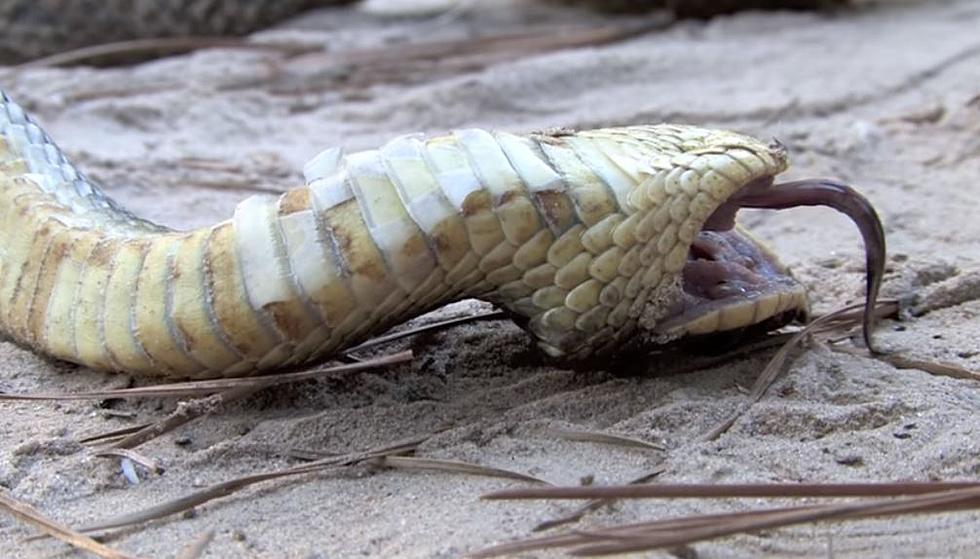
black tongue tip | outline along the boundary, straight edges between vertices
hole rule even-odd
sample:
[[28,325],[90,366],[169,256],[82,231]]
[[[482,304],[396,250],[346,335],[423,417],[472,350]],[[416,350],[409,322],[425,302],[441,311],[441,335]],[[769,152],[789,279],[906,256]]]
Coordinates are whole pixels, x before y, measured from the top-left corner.
[[870,352],[877,353],[872,340],[878,294],[884,273],[886,257],[886,244],[883,226],[875,209],[867,199],[851,186],[829,179],[806,179],[774,185],[770,188],[759,188],[747,189],[737,195],[737,204],[741,207],[772,209],[783,209],[801,206],[828,206],[848,216],[857,226],[864,241],[866,256],[866,298],[863,319],[863,339]]

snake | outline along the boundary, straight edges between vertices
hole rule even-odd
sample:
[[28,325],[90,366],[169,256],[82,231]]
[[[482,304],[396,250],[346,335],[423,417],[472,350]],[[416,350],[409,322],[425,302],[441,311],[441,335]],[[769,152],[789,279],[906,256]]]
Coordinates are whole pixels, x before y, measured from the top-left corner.
[[735,221],[741,207],[782,209],[805,205],[831,207],[850,217],[862,234],[866,256],[865,342],[871,347],[872,313],[884,270],[885,238],[880,218],[871,203],[853,187],[827,178],[775,183],[775,177],[789,167],[786,147],[729,131],[674,124],[639,125],[579,131],[558,129],[521,134],[465,128],[441,135],[404,135],[372,150],[351,153],[337,147],[324,150],[303,167],[304,184],[278,195],[256,195],[239,202],[230,219],[191,231],[176,231],[140,218],[123,209],[69,160],[31,116],[0,90],[0,330],[11,339],[46,356],[91,368],[176,379],[242,376],[317,363],[409,319],[460,299],[478,298],[504,309],[549,358],[573,363],[626,351],[756,329],[766,332],[806,318],[809,308],[807,290],[763,243]]

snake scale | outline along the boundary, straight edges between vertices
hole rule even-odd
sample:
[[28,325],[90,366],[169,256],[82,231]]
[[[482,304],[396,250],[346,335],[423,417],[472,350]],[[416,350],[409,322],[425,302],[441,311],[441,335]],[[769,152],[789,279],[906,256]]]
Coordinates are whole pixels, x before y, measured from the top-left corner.
[[175,231],[144,221],[121,209],[67,159],[43,130],[16,104],[0,91],[0,329],[15,340],[47,355],[94,368],[179,378],[237,376],[316,362],[405,320],[455,300],[476,297],[503,307],[554,357],[571,360],[610,353],[632,343],[654,343],[756,327],[773,328],[804,315],[808,306],[805,291],[766,248],[733,222],[738,208],[829,205],[851,216],[864,234],[868,262],[865,336],[883,269],[885,239],[877,216],[868,201],[848,186],[820,179],[774,186],[773,177],[788,167],[785,147],[731,132],[676,125],[635,126],[575,132],[563,130],[520,135],[469,128],[434,137],[412,135],[396,138],[377,149],[352,154],[336,148],[324,151],[304,167],[306,183],[279,196],[253,196],[240,203],[229,220],[190,232]]

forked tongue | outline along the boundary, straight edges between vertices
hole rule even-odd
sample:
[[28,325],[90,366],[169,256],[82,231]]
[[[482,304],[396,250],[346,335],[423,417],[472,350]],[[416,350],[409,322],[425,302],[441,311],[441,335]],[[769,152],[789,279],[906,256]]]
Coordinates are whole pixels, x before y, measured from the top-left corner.
[[730,201],[740,207],[770,209],[783,209],[801,206],[826,206],[837,210],[849,217],[859,228],[864,241],[866,256],[866,299],[863,317],[863,335],[865,344],[870,351],[875,352],[871,340],[876,302],[885,267],[886,247],[884,232],[880,219],[875,209],[865,197],[850,186],[827,179],[806,179],[773,185],[762,183],[746,187]]

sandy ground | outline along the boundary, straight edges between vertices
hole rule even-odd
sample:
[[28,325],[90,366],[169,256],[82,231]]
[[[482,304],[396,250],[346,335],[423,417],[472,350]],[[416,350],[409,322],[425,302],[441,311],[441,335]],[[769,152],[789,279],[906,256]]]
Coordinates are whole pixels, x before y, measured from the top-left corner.
[[[980,34],[980,3],[965,0],[891,4],[833,17],[804,14],[751,14],[683,25],[611,45],[530,56],[471,71],[422,65],[351,78],[347,70],[260,51],[214,50],[123,68],[2,70],[0,85],[36,113],[54,138],[115,197],[137,213],[175,227],[192,227],[228,217],[237,201],[255,189],[280,190],[298,182],[302,163],[329,145],[368,148],[401,133],[477,125],[512,130],[676,121],[718,126],[783,140],[793,156],[792,176],[833,175],[860,186],[879,208],[886,223],[891,255],[884,291],[920,305],[918,318],[882,324],[878,340],[888,349],[980,370],[980,218]],[[133,486],[122,477],[117,461],[92,457],[78,439],[161,417],[173,407],[173,400],[0,404],[0,486],[74,527],[143,508],[230,478],[296,464],[290,449],[349,452],[435,432],[418,454],[519,470],[563,485],[591,474],[597,483],[626,482],[664,463],[663,481],[837,481],[978,479],[980,469],[980,385],[817,349],[802,354],[760,403],[714,443],[697,442],[698,436],[736,408],[771,351],[686,374],[663,375],[679,365],[651,359],[628,376],[612,371],[573,372],[545,365],[522,332],[507,321],[474,324],[406,342],[418,356],[409,366],[272,389],[140,448],[168,469]],[[205,557],[453,557],[529,533],[530,527],[574,508],[571,504],[480,502],[477,495],[519,483],[457,474],[357,469],[262,485],[179,516],[115,534],[110,543],[142,557],[169,557],[206,529],[217,533]],[[980,513],[956,514],[798,527],[698,544],[683,557],[808,556],[974,556],[980,546]],[[326,43],[332,51],[502,31],[597,17],[539,8],[521,10],[481,7],[448,19],[381,19],[344,9],[317,11],[259,36],[261,41]],[[831,211],[802,209],[789,212],[744,212],[740,219],[771,244],[809,288],[818,312],[861,299],[863,252],[854,227]],[[131,385],[132,379],[45,361],[10,343],[0,341],[0,390],[23,392],[66,392]],[[626,502],[587,517],[585,526],[759,506],[762,500]],[[65,545],[50,541],[23,542],[33,531],[0,515],[0,556],[76,557]],[[666,443],[665,453],[557,440],[548,427],[592,429]]]

